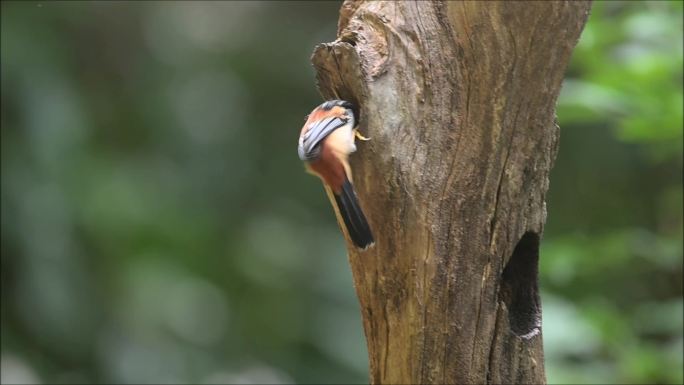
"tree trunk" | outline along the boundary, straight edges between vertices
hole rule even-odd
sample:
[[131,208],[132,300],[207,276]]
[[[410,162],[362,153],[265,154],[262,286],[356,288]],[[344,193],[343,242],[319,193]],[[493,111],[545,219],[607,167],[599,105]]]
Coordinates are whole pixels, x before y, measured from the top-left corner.
[[360,106],[360,131],[373,140],[356,144],[359,150],[351,159],[357,193],[376,237],[376,246],[361,252],[348,241],[349,259],[361,308],[370,361],[371,383],[545,383],[541,328],[541,311],[537,283],[538,247],[546,215],[545,200],[549,173],[557,152],[559,129],[555,122],[555,105],[566,66],[588,15],[589,2],[508,2],[346,1],[341,8],[337,41],[317,46],[312,57],[320,90],[324,97],[346,99]]

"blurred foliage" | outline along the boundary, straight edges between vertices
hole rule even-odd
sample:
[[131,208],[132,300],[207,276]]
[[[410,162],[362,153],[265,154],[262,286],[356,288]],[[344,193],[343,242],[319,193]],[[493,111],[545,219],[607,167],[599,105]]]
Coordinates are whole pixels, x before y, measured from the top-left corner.
[[594,2],[590,17],[573,56],[559,101],[558,114],[562,135],[559,155],[552,175],[548,200],[549,216],[541,253],[541,281],[543,305],[545,353],[549,383],[682,383],[683,318],[682,293],[682,134],[683,3],[679,1],[623,2]]
[[[308,110],[319,102],[308,59],[314,44],[334,40],[338,2],[1,2],[1,202],[2,256],[1,349],[2,381],[58,383],[367,383],[367,360],[359,313],[343,243],[321,185],[302,171],[293,140]],[[570,67],[558,109],[563,136],[548,198],[549,218],[542,249],[541,276],[548,381],[570,383],[682,382],[682,2],[596,2]]]

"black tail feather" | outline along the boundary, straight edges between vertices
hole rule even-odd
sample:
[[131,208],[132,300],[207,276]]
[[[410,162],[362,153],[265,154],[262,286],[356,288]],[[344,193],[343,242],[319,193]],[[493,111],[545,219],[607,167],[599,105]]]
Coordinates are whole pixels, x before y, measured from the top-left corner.
[[365,249],[374,243],[373,236],[364,214],[359,204],[352,185],[347,179],[345,181],[340,192],[333,194],[335,198],[340,214],[342,217],[350,237],[355,245],[361,249]]

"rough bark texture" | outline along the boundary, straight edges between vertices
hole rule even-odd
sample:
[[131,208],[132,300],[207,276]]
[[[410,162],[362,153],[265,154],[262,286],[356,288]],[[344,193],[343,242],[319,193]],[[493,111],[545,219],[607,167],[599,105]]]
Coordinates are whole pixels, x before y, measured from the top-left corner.
[[538,247],[546,215],[545,200],[549,173],[557,151],[560,128],[555,124],[555,105],[566,66],[591,8],[589,2],[508,2],[346,1],[341,8],[337,41],[317,46],[313,55],[319,88],[324,97],[348,99],[360,106],[360,129],[373,140],[358,144],[359,150],[351,159],[357,192],[376,236],[376,246],[363,252],[349,244],[349,258],[362,313],[370,360],[371,383],[545,383],[537,273]]

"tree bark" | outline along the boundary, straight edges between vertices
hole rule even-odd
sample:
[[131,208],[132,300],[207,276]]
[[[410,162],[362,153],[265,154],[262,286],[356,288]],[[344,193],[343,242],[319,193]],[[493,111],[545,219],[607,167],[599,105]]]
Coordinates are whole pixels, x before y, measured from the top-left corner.
[[360,131],[373,140],[357,144],[359,150],[351,159],[357,193],[376,237],[376,246],[361,252],[348,241],[349,259],[361,308],[370,361],[370,383],[545,383],[541,327],[541,311],[537,283],[538,247],[546,216],[545,200],[549,173],[558,149],[559,129],[555,122],[555,106],[564,71],[589,13],[590,2],[505,2],[347,1],[341,7],[337,41],[317,46],[312,58],[322,96],[349,100],[360,107]]

